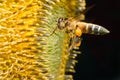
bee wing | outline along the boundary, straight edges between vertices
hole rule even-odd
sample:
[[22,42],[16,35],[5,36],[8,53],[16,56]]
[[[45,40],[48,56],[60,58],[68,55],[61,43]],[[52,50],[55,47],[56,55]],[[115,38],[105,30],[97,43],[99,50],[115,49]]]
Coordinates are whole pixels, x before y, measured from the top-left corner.
[[96,6],[94,4],[88,7],[83,11],[81,12],[82,11],[78,11],[77,10],[76,15],[74,18],[75,20],[80,21],[85,19],[85,16],[84,15],[90,10],[94,7]]
[[85,19],[85,15],[82,13],[77,14],[74,18],[75,20],[79,22],[80,21]]

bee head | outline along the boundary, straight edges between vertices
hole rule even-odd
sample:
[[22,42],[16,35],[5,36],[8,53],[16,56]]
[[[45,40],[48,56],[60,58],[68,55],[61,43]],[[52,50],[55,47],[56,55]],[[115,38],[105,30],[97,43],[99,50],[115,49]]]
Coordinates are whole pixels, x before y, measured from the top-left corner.
[[65,23],[66,25],[66,20],[69,18],[66,18],[60,17],[57,22],[57,24],[58,28],[62,30],[63,29],[66,27]]

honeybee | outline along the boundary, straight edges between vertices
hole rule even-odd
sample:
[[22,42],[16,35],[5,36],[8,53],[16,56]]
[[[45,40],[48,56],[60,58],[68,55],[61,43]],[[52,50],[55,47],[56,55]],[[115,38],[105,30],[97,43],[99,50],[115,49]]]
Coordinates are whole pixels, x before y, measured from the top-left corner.
[[66,32],[66,33],[70,34],[70,41],[69,52],[72,48],[73,49],[80,46],[81,42],[81,37],[82,33],[92,34],[99,35],[103,35],[109,33],[109,31],[105,28],[99,25],[94,24],[90,23],[83,22],[79,21],[74,18],[66,18],[60,17],[57,22],[57,26],[56,27],[53,31],[51,35],[55,32],[57,28],[61,30],[65,30]]

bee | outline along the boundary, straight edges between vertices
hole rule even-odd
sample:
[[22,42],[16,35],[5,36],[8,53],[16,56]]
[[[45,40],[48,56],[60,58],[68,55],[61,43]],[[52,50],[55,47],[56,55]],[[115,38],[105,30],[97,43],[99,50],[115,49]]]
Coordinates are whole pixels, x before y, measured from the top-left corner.
[[90,23],[83,22],[76,20],[78,19],[72,18],[66,18],[60,17],[57,22],[57,25],[51,34],[51,35],[55,32],[57,28],[61,30],[65,30],[67,34],[68,33],[70,36],[70,42],[69,51],[75,48],[80,46],[81,42],[81,35],[84,33],[98,35],[103,35],[109,33],[109,31],[105,28],[99,25]]

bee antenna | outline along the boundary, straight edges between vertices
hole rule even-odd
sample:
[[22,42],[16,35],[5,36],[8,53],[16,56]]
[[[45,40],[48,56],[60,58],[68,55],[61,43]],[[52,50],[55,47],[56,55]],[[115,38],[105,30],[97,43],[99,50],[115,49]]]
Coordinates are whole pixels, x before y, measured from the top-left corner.
[[53,30],[51,34],[48,36],[51,36],[54,32],[55,34],[55,32],[57,28],[57,25]]

